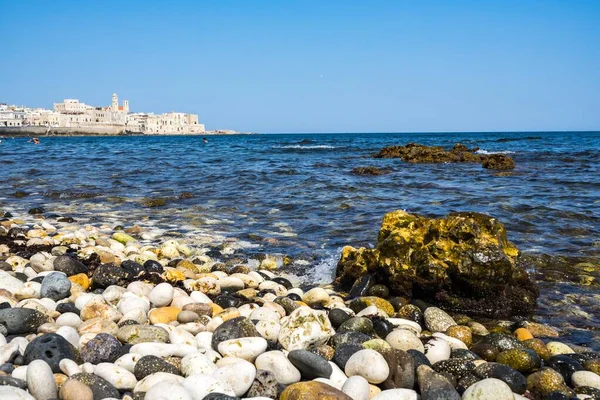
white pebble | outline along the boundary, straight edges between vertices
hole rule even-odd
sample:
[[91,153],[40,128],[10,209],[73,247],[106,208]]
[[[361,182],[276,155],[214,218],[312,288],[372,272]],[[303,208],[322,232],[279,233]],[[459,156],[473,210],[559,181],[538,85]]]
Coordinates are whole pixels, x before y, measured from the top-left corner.
[[38,400],[45,400],[57,398],[57,389],[53,373],[49,365],[44,360],[35,360],[28,364],[26,380],[29,393]]
[[380,383],[387,379],[389,375],[389,367],[384,357],[379,353],[370,349],[365,349],[354,353],[348,360],[345,367],[345,372],[348,377],[355,376],[361,376],[371,383],[376,384]]

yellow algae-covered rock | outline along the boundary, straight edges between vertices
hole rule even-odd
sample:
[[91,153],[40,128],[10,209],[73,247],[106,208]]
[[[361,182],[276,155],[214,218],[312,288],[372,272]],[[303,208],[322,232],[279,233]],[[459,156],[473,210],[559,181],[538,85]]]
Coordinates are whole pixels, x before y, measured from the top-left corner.
[[383,311],[390,317],[394,316],[395,311],[391,303],[384,299],[378,297],[372,296],[367,296],[365,297],[361,297],[351,301],[349,304],[349,308],[358,313],[363,309],[369,306],[374,306]]
[[136,239],[129,235],[123,232],[116,232],[112,235],[112,239],[113,239],[125,245],[129,242],[133,242],[137,240]]
[[178,263],[177,262],[176,268],[182,271],[187,270],[191,271],[195,274],[199,272],[197,266],[190,261],[188,260],[183,260]]
[[180,271],[172,268],[168,268],[162,275],[164,279],[168,281],[174,283],[172,282],[184,281],[187,277]]
[[269,270],[273,270],[277,269],[277,262],[273,259],[269,258],[265,258],[261,263],[260,265],[260,269]]
[[172,307],[163,307],[150,310],[148,316],[150,321],[153,325],[162,323],[165,324],[169,323],[169,322],[177,320],[177,316],[181,310],[180,308],[176,307]]
[[240,313],[237,308],[233,307],[231,307],[224,310],[220,313],[217,316],[221,318],[224,322],[234,318],[241,317]]
[[301,382],[290,385],[281,393],[280,400],[316,400],[314,399],[323,400],[351,400],[353,399],[343,392],[327,384],[316,381],[309,381],[307,382]]
[[79,285],[84,291],[88,289],[90,285],[90,283],[89,279],[87,275],[83,273],[78,273],[80,274],[76,274],[69,277],[67,278],[73,283],[75,283]]
[[223,308],[218,305],[215,303],[211,303],[209,304],[212,310],[212,315],[214,316],[220,314],[222,311],[223,313]]
[[343,249],[336,271],[337,283],[347,287],[365,275],[372,275],[375,281],[388,287],[393,295],[409,297],[416,295],[443,308],[459,313],[478,314],[490,317],[505,317],[513,315],[526,315],[535,309],[538,292],[537,287],[530,279],[523,267],[518,264],[519,251],[507,238],[505,228],[497,219],[483,214],[471,212],[453,213],[441,219],[432,219],[402,211],[395,211],[385,215],[375,248],[355,248],[348,246]]

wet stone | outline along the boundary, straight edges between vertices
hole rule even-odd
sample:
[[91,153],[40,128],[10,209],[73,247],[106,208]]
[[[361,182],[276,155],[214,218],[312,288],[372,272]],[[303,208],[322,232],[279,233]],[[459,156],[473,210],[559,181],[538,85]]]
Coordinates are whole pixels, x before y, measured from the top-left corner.
[[541,360],[535,351],[528,349],[513,349],[511,350],[504,351],[499,354],[496,360],[498,363],[505,364],[520,372],[525,373],[533,372],[541,367]]
[[154,260],[148,260],[143,264],[143,268],[144,268],[146,272],[163,273],[164,271],[164,267],[158,262]]
[[131,281],[133,277],[131,273],[121,268],[111,264],[103,264],[96,268],[92,277],[93,287],[96,288],[106,288],[112,285],[125,286]]
[[571,385],[571,377],[575,372],[584,370],[583,366],[578,362],[572,358],[566,355],[557,355],[549,358],[547,362],[547,366],[558,372],[562,377],[567,385]]
[[478,343],[471,348],[472,352],[474,353],[482,359],[486,361],[491,362],[495,361],[500,351],[493,345],[485,343]]
[[60,372],[59,361],[65,358],[73,360],[78,359],[75,347],[61,336],[53,333],[48,333],[36,338],[28,344],[25,350],[23,358],[24,363],[27,364],[35,360],[43,360],[49,365],[53,372],[57,373]]
[[429,367],[433,367],[432,366],[428,358],[421,352],[417,350],[411,349],[406,352],[413,358],[415,367],[415,371],[419,366],[424,365]]
[[300,305],[296,303],[291,299],[287,297],[278,297],[273,301],[277,304],[283,307],[286,312],[287,315],[291,314],[293,311],[300,307]]
[[412,304],[408,304],[401,307],[397,313],[398,318],[406,319],[417,323],[422,324],[423,320],[423,314],[421,310],[416,306]]
[[282,285],[283,286],[288,290],[293,288],[293,286],[291,282],[287,279],[282,277],[276,277],[271,279],[271,281],[272,281]]
[[382,298],[386,299],[389,295],[389,290],[385,285],[377,284],[373,286],[368,290],[368,296],[373,296]]
[[462,394],[469,387],[481,380],[480,378],[475,375],[471,373],[469,373],[459,379],[458,379],[456,388],[458,392]]
[[358,297],[362,297],[367,295],[369,290],[376,282],[374,277],[370,274],[366,274],[356,280],[349,292],[348,298],[353,299]]
[[493,346],[500,352],[508,350],[517,349],[523,349],[524,345],[517,339],[511,335],[498,333],[491,333],[483,338],[480,343],[487,344]]
[[373,318],[372,321],[373,326],[373,330],[377,336],[381,337],[380,338],[384,339],[393,331],[394,327],[388,320],[381,318]]
[[133,276],[138,276],[146,271],[144,267],[140,264],[134,261],[130,260],[124,260],[121,264],[121,268],[128,272]]
[[466,349],[452,349],[451,352],[451,359],[454,359],[475,360],[481,359],[478,355],[471,351]]
[[62,314],[67,313],[73,313],[77,315],[80,315],[80,310],[72,303],[67,303],[69,302],[65,303],[59,303],[56,308],[56,312],[57,311]]

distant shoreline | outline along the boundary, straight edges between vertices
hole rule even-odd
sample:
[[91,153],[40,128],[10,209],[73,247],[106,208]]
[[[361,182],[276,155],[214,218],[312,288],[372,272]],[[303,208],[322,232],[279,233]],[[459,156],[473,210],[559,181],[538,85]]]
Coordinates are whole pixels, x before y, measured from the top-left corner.
[[241,132],[220,130],[212,131],[207,131],[200,133],[190,133],[162,134],[124,131],[121,128],[115,128],[111,127],[87,129],[77,128],[51,128],[49,131],[47,127],[39,126],[29,127],[0,127],[0,136],[9,137],[28,137],[32,136],[65,137],[77,137],[88,136],[93,137],[126,136],[201,136],[222,135],[251,134]]

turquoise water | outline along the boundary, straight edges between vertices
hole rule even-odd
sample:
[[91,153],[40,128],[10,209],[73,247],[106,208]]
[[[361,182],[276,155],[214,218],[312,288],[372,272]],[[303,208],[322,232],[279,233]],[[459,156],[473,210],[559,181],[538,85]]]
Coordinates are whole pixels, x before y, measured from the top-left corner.
[[[478,211],[493,215],[505,223],[511,240],[524,252],[595,258],[600,256],[600,132],[528,133],[357,134],[210,136],[205,145],[200,137],[43,137],[40,146],[25,143],[27,139],[5,139],[0,146],[0,208],[19,214],[34,206],[43,206],[49,213],[66,214],[84,222],[138,223],[169,235],[201,237],[216,244],[230,237],[241,239],[247,246],[245,252],[281,253],[303,260],[293,272],[313,282],[331,280],[341,246],[374,244],[382,216],[395,208],[432,216],[441,216],[454,211]],[[489,152],[509,152],[518,165],[510,176],[499,176],[477,164],[408,164],[396,159],[372,159],[372,155],[384,146],[405,144],[411,142],[451,147],[456,141]],[[356,176],[349,173],[355,166],[392,167],[393,173],[381,176]],[[166,199],[165,207],[145,208],[141,200],[149,197]],[[553,306],[542,303],[541,315],[551,315]],[[574,291],[570,286],[558,291],[561,297]],[[594,303],[585,310],[592,314],[599,309]],[[178,198],[184,192],[192,194],[192,198]],[[24,191],[28,196],[16,197],[16,191]]]

